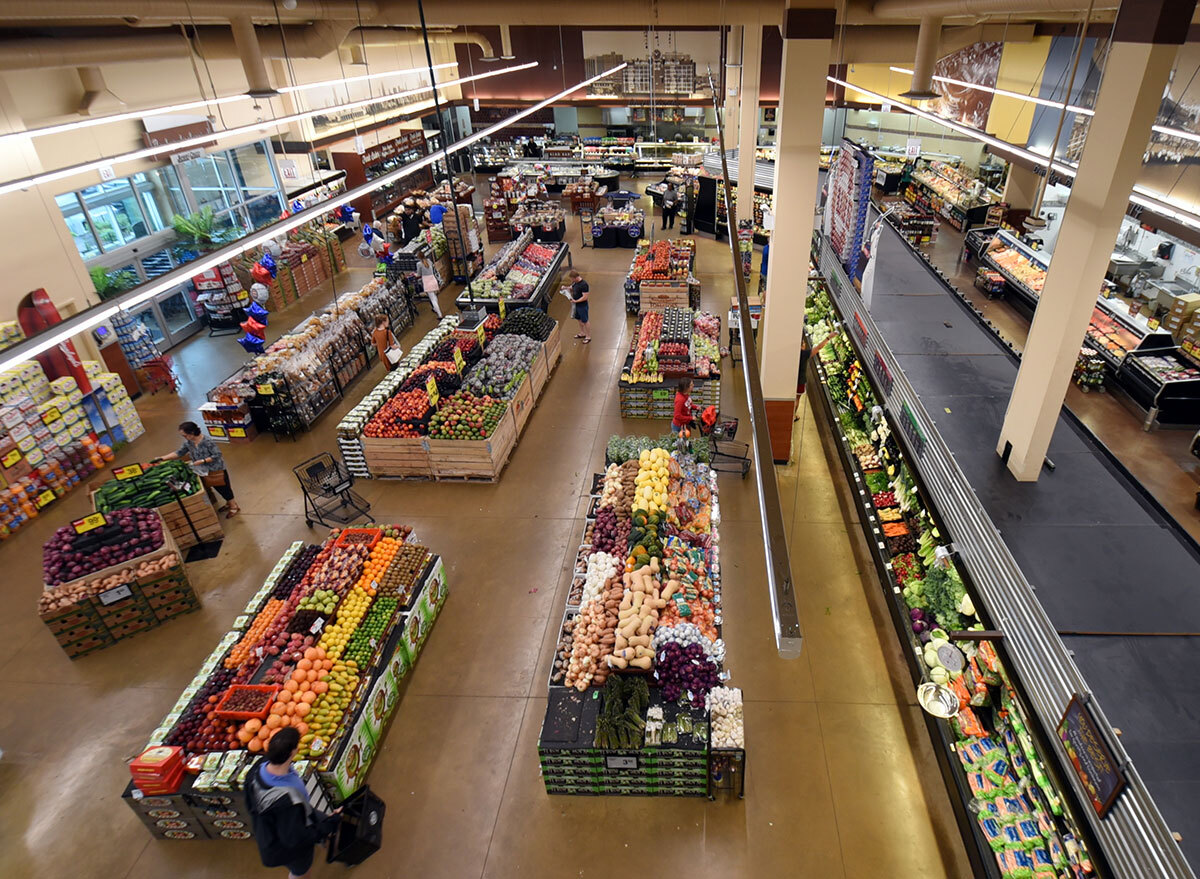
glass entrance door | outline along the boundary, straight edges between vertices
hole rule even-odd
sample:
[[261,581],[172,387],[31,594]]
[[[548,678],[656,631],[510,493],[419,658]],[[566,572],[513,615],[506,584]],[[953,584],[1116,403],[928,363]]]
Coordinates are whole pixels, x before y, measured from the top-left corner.
[[167,341],[165,347],[172,347],[198,331],[201,327],[190,298],[183,290],[176,290],[161,295],[154,300]]

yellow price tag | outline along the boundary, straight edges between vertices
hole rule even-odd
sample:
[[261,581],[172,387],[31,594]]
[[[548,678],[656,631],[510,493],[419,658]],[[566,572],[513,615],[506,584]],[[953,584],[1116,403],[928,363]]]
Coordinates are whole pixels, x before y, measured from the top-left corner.
[[1111,291],[1103,286],[1100,291],[1101,298],[1107,299],[1111,298]]
[[1159,320],[1155,319],[1149,319],[1147,322],[1148,329],[1153,332],[1159,328],[1161,324]]
[[246,438],[246,429],[239,427],[234,427],[229,429],[229,436],[232,438]]
[[107,520],[103,513],[94,513],[72,522],[75,533],[82,534],[100,527],[107,525]]
[[498,299],[498,308],[499,316],[503,321],[506,317],[506,303],[504,299]]
[[257,384],[256,389],[258,395],[263,396],[274,395],[275,391],[273,385],[269,383]]
[[113,473],[114,477],[118,480],[125,480],[137,477],[143,475],[144,469],[139,463],[118,468],[114,468]]
[[306,254],[302,254],[301,261],[301,263],[306,263],[308,260],[308,255]]
[[61,414],[57,407],[51,407],[42,412],[42,418],[45,423],[51,422],[61,418]]
[[431,407],[436,407],[439,400],[439,394],[437,385],[433,376],[431,376],[427,379],[426,386],[427,393]]
[[453,352],[453,358],[457,372],[461,374],[465,371],[465,362],[460,348],[456,346]]
[[57,498],[53,490],[47,490],[38,495],[36,501],[36,505],[39,509],[44,507]]
[[208,427],[209,434],[214,437],[225,437],[226,433],[225,428],[213,425]]
[[1182,343],[1183,350],[1189,353],[1193,353],[1195,349],[1194,343],[1190,340],[1184,340]]
[[13,449],[6,453],[0,463],[6,468],[10,468],[19,462],[22,456],[20,449]]
[[478,342],[481,349],[483,349],[486,343],[486,331],[484,326],[481,322],[477,327],[476,333]]

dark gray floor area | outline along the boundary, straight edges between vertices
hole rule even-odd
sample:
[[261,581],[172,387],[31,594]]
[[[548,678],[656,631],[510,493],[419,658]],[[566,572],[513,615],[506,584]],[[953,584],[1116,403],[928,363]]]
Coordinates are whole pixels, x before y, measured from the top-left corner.
[[1123,741],[1172,829],[1182,833],[1184,850],[1193,864],[1200,863],[1200,811],[1194,800],[1200,781],[1200,685],[1193,673],[1200,659],[1200,640],[1182,634],[1200,631],[1200,557],[1174,524],[1151,505],[1086,434],[1065,416],[1060,418],[1048,455],[1056,466],[1033,484],[1015,482],[994,450],[1018,365],[890,227],[881,234],[871,314],[967,477],[1059,631],[1090,634],[1086,637],[1068,636],[1069,646],[1113,725],[1123,730]]

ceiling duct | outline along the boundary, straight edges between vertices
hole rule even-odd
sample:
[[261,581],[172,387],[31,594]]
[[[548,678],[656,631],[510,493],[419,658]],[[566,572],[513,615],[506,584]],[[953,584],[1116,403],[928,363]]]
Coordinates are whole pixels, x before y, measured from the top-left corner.
[[504,60],[511,60],[515,59],[512,48],[510,27],[507,23],[500,26],[501,40],[501,53],[500,58]]
[[271,86],[265,66],[261,49],[253,23],[248,16],[235,16],[230,19],[230,26],[234,42],[241,61],[248,85],[247,93],[253,97],[270,97],[279,93]]
[[94,116],[119,112],[125,108],[125,103],[108,89],[102,73],[97,66],[79,67],[77,71],[84,90],[77,112],[81,115]]
[[921,19],[917,42],[917,47],[911,85],[908,91],[901,93],[901,96],[917,101],[936,99],[941,95],[932,89],[932,79],[934,67],[938,57],[939,41],[942,21],[940,17],[926,16]]

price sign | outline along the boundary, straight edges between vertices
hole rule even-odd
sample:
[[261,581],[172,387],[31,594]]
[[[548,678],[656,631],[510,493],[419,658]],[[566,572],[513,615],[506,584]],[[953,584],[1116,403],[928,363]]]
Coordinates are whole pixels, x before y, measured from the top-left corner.
[[1190,354],[1194,353],[1195,349],[1195,346],[1193,342],[1189,340],[1183,340],[1182,347],[1184,351]]
[[107,520],[103,513],[95,513],[71,522],[72,526],[76,534],[83,534],[100,527],[107,525]]
[[1103,818],[1126,784],[1123,767],[1116,758],[1096,723],[1084,698],[1077,694],[1072,696],[1056,729],[1071,765],[1077,774],[1098,817]]
[[613,755],[609,755],[605,757],[606,764],[606,768],[615,770],[626,769],[636,770],[638,767],[638,758],[635,756]]
[[57,498],[53,490],[46,490],[36,497],[36,505],[39,509],[44,507]]
[[101,605],[108,606],[125,599],[132,597],[132,590],[128,584],[124,584],[102,592],[98,596]]
[[436,407],[439,400],[439,395],[436,382],[433,376],[431,376],[427,379],[426,388],[430,403],[431,406]]
[[257,394],[263,396],[275,395],[275,391],[273,385],[269,383],[264,383],[262,384],[257,384],[256,387]]
[[115,468],[112,473],[117,480],[125,480],[137,477],[143,475],[144,470],[141,464],[134,464],[119,468]]
[[232,438],[246,438],[246,430],[241,427],[234,427],[229,429],[229,436]]
[[61,418],[61,414],[57,407],[51,407],[42,412],[42,418],[45,423],[49,423],[58,419]]
[[6,468],[10,468],[20,461],[22,454],[19,449],[13,449],[6,453],[0,463]]
[[1149,319],[1147,322],[1148,329],[1152,332],[1158,329],[1161,324],[1159,320],[1155,319]]
[[481,349],[486,345],[486,332],[483,324],[481,322],[476,329],[477,339]]
[[504,320],[506,317],[506,305],[505,300],[501,298],[498,301],[498,310],[501,320]]
[[460,348],[456,346],[453,351],[453,358],[457,372],[461,374],[465,371],[465,362]]
[[1111,292],[1109,289],[1102,287],[1100,291],[1101,298],[1107,299],[1111,298]]
[[304,253],[301,257],[301,263],[306,263],[308,260],[308,255]]
[[223,437],[227,436],[225,428],[213,425],[208,427],[209,434],[214,437]]

